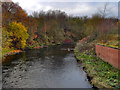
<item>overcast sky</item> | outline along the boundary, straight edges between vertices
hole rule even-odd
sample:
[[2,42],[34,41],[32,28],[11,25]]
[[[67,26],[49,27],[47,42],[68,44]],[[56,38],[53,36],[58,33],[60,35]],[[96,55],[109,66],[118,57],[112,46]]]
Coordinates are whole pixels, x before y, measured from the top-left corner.
[[26,10],[27,13],[30,14],[34,11],[39,11],[44,10],[42,11],[55,10],[60,10],[65,12],[69,15],[78,16],[86,16],[84,15],[91,16],[93,14],[98,12],[98,9],[102,10],[104,6],[105,2],[109,2],[109,4],[107,8],[108,8],[109,12],[108,11],[110,17],[111,16],[116,16],[114,17],[118,16],[118,0],[101,0],[101,3],[99,0],[99,2],[95,0],[74,0],[74,3],[73,0],[11,0],[14,2],[18,2],[21,7]]

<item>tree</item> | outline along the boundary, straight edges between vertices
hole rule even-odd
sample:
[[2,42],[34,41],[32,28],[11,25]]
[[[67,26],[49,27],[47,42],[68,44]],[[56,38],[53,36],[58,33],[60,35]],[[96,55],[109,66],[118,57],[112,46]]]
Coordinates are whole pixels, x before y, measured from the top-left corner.
[[115,22],[113,21],[115,20],[109,19],[104,19],[100,21],[97,27],[97,28],[99,32],[99,39],[101,39],[105,41],[106,42],[108,40],[112,39],[113,37],[114,36],[118,34],[118,28]]
[[99,23],[102,19],[101,15],[97,14],[95,14],[91,17],[93,18],[88,19],[86,24],[84,24],[85,29],[84,33],[88,36],[89,35],[94,37],[94,38],[98,37],[100,31],[98,31],[97,25],[98,27]]
[[83,38],[84,36],[84,32],[83,34],[84,30],[84,20],[83,22],[82,18],[76,17],[70,17],[67,21],[67,27],[65,32],[69,34],[70,33],[69,37],[75,40],[76,41]]
[[28,20],[27,13],[17,4],[19,3],[9,2],[3,2],[2,5],[2,17],[3,21],[2,24],[3,26],[7,26],[7,24],[13,22],[13,21],[22,22],[26,27],[27,25]]
[[98,11],[100,15],[104,18],[108,16],[110,13],[111,7],[109,7],[109,3],[107,2],[105,3],[103,8],[99,8]]
[[10,35],[10,38],[13,40],[11,42],[13,47],[21,49],[24,49],[26,45],[26,39],[27,41],[29,34],[28,36],[27,29],[22,23],[13,22],[8,24],[8,29],[7,29]]
[[2,48],[11,48],[11,43],[12,39],[10,39],[10,35],[6,28],[4,28],[6,27],[2,28],[2,36],[1,34],[2,38]]

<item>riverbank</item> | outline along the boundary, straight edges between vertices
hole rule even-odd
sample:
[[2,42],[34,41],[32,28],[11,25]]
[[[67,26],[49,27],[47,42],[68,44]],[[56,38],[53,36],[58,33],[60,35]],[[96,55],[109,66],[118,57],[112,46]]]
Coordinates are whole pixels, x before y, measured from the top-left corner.
[[[21,50],[17,49],[19,50],[9,48],[9,49],[2,50],[2,54],[3,58],[5,55],[5,57],[11,55],[17,54],[25,51],[23,50]],[[40,46],[36,46],[38,47],[28,48],[26,49],[39,49],[44,47],[42,46],[43,47]]]
[[3,48],[2,50],[2,54],[3,58],[5,56],[13,55],[21,52],[24,52],[24,50],[31,49],[36,49],[45,48],[49,46],[60,45],[65,44],[69,44],[67,45],[71,44],[75,44],[73,43],[75,42],[70,39],[66,39],[62,42],[52,43],[34,43],[30,44],[32,43],[27,43],[26,47],[24,47],[26,48],[22,50],[18,50],[14,48]]
[[3,48],[2,51],[2,56],[6,56],[13,55],[17,53],[24,52],[22,50],[18,50],[13,48]]
[[4,62],[5,58],[6,57],[12,55],[14,55],[25,51],[21,50],[17,50],[13,48],[5,48],[7,49],[2,49],[2,62]]
[[23,52],[25,52],[25,50],[32,49],[36,49],[45,48],[49,46],[60,45],[62,44],[60,43],[56,43],[58,44],[54,43],[42,44],[40,44],[36,43],[38,44],[29,45],[28,44],[24,50],[21,50],[17,49],[19,50],[12,48],[6,48],[2,49],[2,57],[3,57],[2,61],[4,62],[4,58],[8,56],[17,54]]
[[[75,51],[74,49],[75,56],[78,62],[78,63],[82,63],[84,71],[86,72],[89,78],[88,78],[92,85],[98,88],[117,88],[119,87],[119,83],[118,85],[119,81],[118,78],[120,70],[119,70],[107,63],[103,61],[103,60],[96,56],[95,51],[95,42],[97,41],[93,41],[88,43],[86,42],[87,43],[82,43],[80,40],[79,42],[76,46]],[[84,45],[84,49],[83,47]]]

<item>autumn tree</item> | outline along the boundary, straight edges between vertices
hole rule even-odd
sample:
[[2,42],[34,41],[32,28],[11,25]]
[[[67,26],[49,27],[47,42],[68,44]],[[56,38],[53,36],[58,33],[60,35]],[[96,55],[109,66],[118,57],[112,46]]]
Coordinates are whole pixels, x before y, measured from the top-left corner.
[[28,20],[27,13],[17,4],[19,3],[9,2],[3,2],[2,5],[2,18],[3,20],[2,25],[5,26],[9,23],[13,22],[14,21],[22,22],[23,24],[27,26],[26,23],[27,25]]
[[78,17],[74,17],[73,19],[73,17],[69,17],[68,21],[67,19],[67,24],[66,31],[64,32],[69,33],[71,33],[69,37],[70,37],[74,40],[76,41],[77,40],[81,39],[85,36],[84,33],[84,20],[82,20],[82,19]]
[[104,42],[107,42],[105,41],[110,40],[114,38],[114,36],[118,34],[118,28],[115,22],[114,21],[114,20],[107,18],[108,19],[104,19],[100,21],[97,27],[97,28],[99,32],[99,38],[100,40],[104,40]]
[[7,48],[5,49],[10,48],[11,48],[11,43],[12,39],[10,38],[10,34],[5,27],[3,28],[2,29],[2,48]]
[[27,41],[29,34],[28,36],[27,29],[22,23],[13,22],[8,24],[8,29],[7,29],[9,33],[10,36],[9,36],[11,40],[12,46],[13,47],[20,49],[24,49],[26,45],[26,39]]
[[88,35],[93,37],[96,38],[98,37],[99,33],[98,28],[97,27],[99,23],[102,19],[101,15],[99,14],[94,14],[91,19],[90,17],[84,25],[85,29],[84,33],[88,36]]

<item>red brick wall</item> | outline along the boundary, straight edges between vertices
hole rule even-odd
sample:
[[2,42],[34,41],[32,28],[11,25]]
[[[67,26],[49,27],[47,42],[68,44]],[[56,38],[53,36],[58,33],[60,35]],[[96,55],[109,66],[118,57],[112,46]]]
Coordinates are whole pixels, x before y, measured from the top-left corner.
[[112,48],[99,45],[96,45],[96,52],[97,56],[99,56],[101,58],[105,61],[117,68],[120,69],[120,49],[116,49]]

